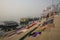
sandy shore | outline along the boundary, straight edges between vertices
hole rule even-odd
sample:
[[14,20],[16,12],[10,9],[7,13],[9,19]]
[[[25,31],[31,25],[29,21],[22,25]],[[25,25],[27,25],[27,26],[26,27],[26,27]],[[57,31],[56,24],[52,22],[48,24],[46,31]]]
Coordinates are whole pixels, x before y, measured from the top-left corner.
[[[49,28],[48,28],[43,32],[42,33],[40,36],[39,34],[35,37],[29,36],[31,37],[26,37],[25,40],[60,40],[60,21],[59,23],[60,19],[60,14],[59,16],[55,16],[54,19],[55,26],[55,27],[52,26],[54,26],[54,24],[49,25],[45,25],[47,26],[50,27],[48,26],[53,27],[54,28]],[[34,30],[36,31],[40,29],[39,27],[38,29]]]
[[[44,30],[40,36],[39,34],[35,37],[29,36],[31,37],[27,36],[24,40],[60,40],[60,14],[59,16],[55,16],[54,19],[55,26],[55,27],[53,27],[54,25],[52,24],[47,25],[46,24],[47,28],[45,31]],[[0,38],[0,40],[19,40],[20,38],[21,37],[32,29],[34,28],[29,29],[28,31],[21,34],[16,35],[10,38],[6,37],[4,38]],[[41,27],[40,27],[35,30],[35,31],[40,30]],[[50,27],[51,27],[53,28],[49,28]],[[36,24],[35,26],[37,26]]]

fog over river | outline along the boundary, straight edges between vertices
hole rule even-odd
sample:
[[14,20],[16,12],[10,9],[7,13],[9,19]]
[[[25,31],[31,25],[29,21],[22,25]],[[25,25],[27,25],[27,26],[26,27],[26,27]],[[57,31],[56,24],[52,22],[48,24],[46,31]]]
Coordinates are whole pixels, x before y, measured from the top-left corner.
[[59,0],[5,0],[0,0],[0,21],[5,21],[10,20],[19,22],[20,18],[25,17],[37,17],[41,16],[43,9],[44,9],[48,6],[52,4],[52,1],[53,1],[53,4],[55,4],[59,2],[60,2]]

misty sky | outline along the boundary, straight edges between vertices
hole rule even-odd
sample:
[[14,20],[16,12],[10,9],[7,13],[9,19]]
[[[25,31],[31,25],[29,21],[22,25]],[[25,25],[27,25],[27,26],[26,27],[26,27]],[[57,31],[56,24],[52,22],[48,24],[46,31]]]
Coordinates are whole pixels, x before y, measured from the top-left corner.
[[[13,20],[17,21],[22,17],[36,17],[41,16],[43,9],[44,9],[48,6],[52,4],[52,0],[0,0],[0,21]],[[53,4],[55,4],[59,2],[60,2],[59,0],[53,0]]]

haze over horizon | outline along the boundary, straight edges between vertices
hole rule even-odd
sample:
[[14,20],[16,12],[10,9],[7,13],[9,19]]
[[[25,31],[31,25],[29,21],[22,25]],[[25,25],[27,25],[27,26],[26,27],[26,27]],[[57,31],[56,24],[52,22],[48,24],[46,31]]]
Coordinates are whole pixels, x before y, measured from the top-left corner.
[[[44,9],[48,6],[52,4],[52,0],[0,0],[0,21],[4,21],[9,20],[20,21],[18,20],[22,17],[37,17],[41,16],[43,9]],[[60,2],[60,0],[53,0],[53,4],[56,4]]]

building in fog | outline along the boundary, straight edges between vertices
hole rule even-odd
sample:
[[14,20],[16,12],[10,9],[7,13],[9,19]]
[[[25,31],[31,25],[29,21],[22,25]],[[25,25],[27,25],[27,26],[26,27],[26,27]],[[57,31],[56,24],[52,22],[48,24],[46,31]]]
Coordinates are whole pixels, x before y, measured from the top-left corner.
[[55,6],[57,6],[57,11],[60,12],[60,3],[59,3]]

